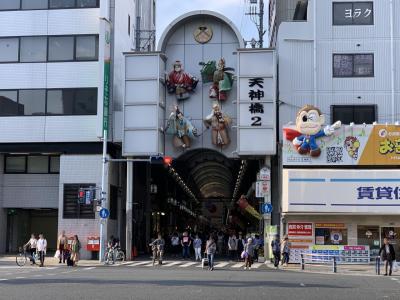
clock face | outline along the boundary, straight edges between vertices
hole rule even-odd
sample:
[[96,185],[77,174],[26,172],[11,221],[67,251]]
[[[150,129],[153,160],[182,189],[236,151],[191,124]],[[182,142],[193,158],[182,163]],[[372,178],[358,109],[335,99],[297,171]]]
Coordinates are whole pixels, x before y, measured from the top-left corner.
[[210,26],[205,25],[201,25],[197,27],[197,29],[193,32],[194,38],[197,42],[202,44],[206,43],[210,41],[213,35],[213,32]]

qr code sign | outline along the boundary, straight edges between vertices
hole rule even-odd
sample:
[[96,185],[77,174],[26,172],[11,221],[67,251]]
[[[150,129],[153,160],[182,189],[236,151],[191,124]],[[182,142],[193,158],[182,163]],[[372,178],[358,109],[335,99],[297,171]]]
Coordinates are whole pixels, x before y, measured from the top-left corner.
[[327,147],[327,162],[330,163],[334,163],[343,162],[343,147]]

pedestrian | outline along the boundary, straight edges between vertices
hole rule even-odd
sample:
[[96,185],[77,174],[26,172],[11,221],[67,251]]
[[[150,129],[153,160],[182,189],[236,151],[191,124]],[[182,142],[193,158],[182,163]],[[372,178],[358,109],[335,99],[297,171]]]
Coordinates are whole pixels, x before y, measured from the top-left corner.
[[253,260],[258,262],[258,253],[260,246],[261,241],[260,240],[259,235],[255,235],[255,237],[253,241],[254,249],[254,256]]
[[275,269],[278,269],[280,259],[280,255],[281,251],[280,248],[280,244],[278,235],[275,235],[274,238],[271,243],[272,252],[274,257],[274,265]]
[[287,235],[285,235],[280,244],[281,252],[282,256],[282,260],[281,264],[285,266],[288,266],[289,261],[290,249],[290,243]]
[[232,261],[236,259],[237,255],[238,245],[238,241],[235,234],[232,234],[229,236],[228,243],[229,259]]
[[389,267],[389,276],[393,275],[392,274],[393,261],[395,260],[395,251],[393,245],[390,244],[388,238],[384,238],[384,243],[380,249],[379,252],[379,254],[382,260],[385,261],[385,272],[384,276],[387,276],[388,274],[388,265]]
[[180,240],[177,232],[174,232],[171,237],[171,239],[172,253],[173,253],[175,257],[177,257],[179,252],[179,248]]
[[44,266],[45,254],[46,256],[47,248],[47,240],[45,239],[43,234],[39,234],[39,239],[37,242],[37,251],[39,255],[40,265],[38,266],[42,267]]
[[68,246],[68,239],[66,235],[64,229],[61,234],[58,236],[57,243],[57,249],[59,252],[59,263],[65,263],[66,257],[66,253]]
[[193,244],[195,254],[195,258],[196,262],[197,260],[201,261],[202,257],[201,253],[202,241],[199,237],[199,236],[200,235],[196,234],[194,239]]
[[207,255],[208,263],[208,270],[213,271],[214,269],[214,256],[217,249],[217,246],[212,236],[210,234],[210,236],[206,243],[206,248],[205,250]]
[[245,265],[244,269],[248,269],[247,270],[251,269],[252,261],[253,263],[254,250],[254,246],[252,238],[248,238],[247,243],[246,243],[244,248],[245,254]]
[[34,234],[32,232],[31,237],[28,242],[24,245],[25,249],[27,247],[29,247],[30,257],[31,263],[33,266],[36,262],[35,261],[35,257],[37,245],[37,240]]
[[74,266],[77,266],[77,264],[80,258],[80,254],[81,244],[77,235],[74,235],[74,238],[71,245],[71,257]]
[[241,253],[243,252],[244,248],[245,242],[244,240],[241,232],[239,232],[238,239],[238,245],[237,249],[238,257],[238,261],[242,260],[241,259]]
[[219,231],[217,235],[217,251],[219,256],[221,256],[223,253],[224,237],[224,233],[221,231]]
[[165,245],[165,241],[162,237],[161,233],[158,233],[157,238],[153,242],[148,245],[151,246],[153,255],[152,259],[153,261],[153,267],[155,264],[155,262],[158,258],[158,264],[162,266],[162,262],[164,253]]
[[188,234],[189,233],[185,231],[183,234],[183,236],[181,242],[183,253],[183,259],[189,258],[190,256],[190,252],[191,240]]

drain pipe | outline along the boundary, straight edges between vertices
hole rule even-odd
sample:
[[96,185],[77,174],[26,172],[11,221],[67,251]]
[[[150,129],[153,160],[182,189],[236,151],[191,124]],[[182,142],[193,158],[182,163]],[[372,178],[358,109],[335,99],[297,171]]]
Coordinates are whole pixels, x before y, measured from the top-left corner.
[[313,6],[313,40],[314,38],[313,45],[313,71],[314,79],[313,83],[314,87],[314,100],[313,102],[314,106],[317,106],[317,19],[317,0],[313,0],[312,2]]
[[394,124],[396,120],[395,119],[395,75],[394,54],[394,19],[393,12],[394,14],[393,4],[393,0],[390,0],[390,26],[391,46],[391,105],[392,117],[391,122],[392,120],[392,124]]

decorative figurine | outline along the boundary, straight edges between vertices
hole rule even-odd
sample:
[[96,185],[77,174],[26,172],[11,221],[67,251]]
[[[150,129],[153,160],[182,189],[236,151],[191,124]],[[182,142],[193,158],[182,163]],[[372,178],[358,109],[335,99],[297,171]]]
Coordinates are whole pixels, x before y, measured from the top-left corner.
[[346,150],[349,156],[355,160],[359,159],[358,158],[358,153],[360,146],[360,142],[357,137],[351,136],[347,136],[344,142],[344,147]]
[[212,131],[212,144],[218,146],[222,147],[228,145],[230,142],[229,136],[227,130],[232,120],[226,115],[222,113],[219,105],[214,103],[212,111],[204,120],[205,125],[208,129],[211,125]]
[[190,144],[191,140],[190,139],[197,136],[197,130],[191,123],[188,119],[184,117],[184,116],[177,105],[174,110],[170,115],[165,129],[165,133],[174,135],[173,141],[173,145],[178,148],[182,148],[185,149],[190,148]]
[[209,97],[215,99],[221,100],[222,101],[227,99],[227,92],[231,90],[232,88],[234,72],[234,69],[229,67],[225,67],[225,59],[221,58],[219,61],[217,67],[215,61],[210,61],[206,63],[203,62],[199,63],[202,67],[201,73],[202,77],[203,83],[213,82],[209,92]]
[[321,153],[321,149],[317,144],[316,140],[321,137],[325,136],[329,136],[333,134],[335,130],[341,127],[341,122],[339,121],[335,122],[333,125],[329,125],[322,129],[322,126],[325,122],[325,117],[317,107],[310,105],[306,105],[297,113],[296,124],[296,130],[287,129],[285,132],[287,139],[292,141],[293,144],[296,148],[298,153],[304,155],[309,153],[311,157],[319,157]]
[[190,98],[190,92],[193,92],[196,87],[198,83],[198,79],[189,74],[184,72],[182,64],[180,61],[176,61],[173,65],[173,70],[168,75],[166,81],[168,91],[170,94],[175,93],[177,100],[184,100]]

